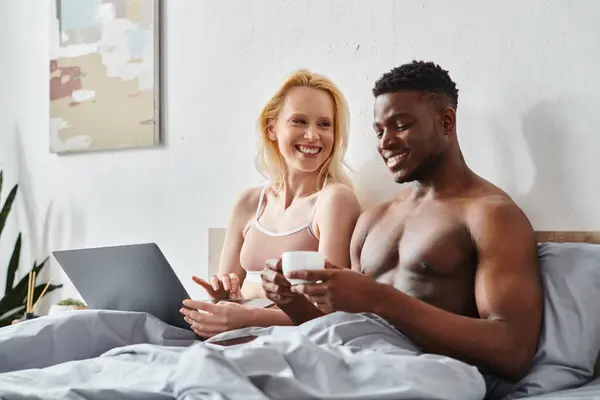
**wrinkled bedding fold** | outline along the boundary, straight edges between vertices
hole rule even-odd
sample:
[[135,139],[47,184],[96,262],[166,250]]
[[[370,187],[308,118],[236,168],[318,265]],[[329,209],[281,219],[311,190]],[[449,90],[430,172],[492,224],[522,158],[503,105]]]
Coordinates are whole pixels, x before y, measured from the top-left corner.
[[[404,336],[377,316],[368,314],[335,313],[295,327],[247,328],[225,333],[205,341],[198,341],[193,333],[167,325],[147,314],[123,312],[88,310],[30,321],[0,330],[0,399],[53,399],[57,398],[88,399],[279,399],[299,398],[308,399],[483,399],[485,392],[484,378],[476,368],[451,358],[423,353]],[[222,346],[215,342],[255,335],[255,340],[240,345]]]

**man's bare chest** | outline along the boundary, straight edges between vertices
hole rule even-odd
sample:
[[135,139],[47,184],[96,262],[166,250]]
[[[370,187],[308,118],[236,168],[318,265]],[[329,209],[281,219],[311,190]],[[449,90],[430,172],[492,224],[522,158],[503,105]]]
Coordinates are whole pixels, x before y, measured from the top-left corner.
[[429,207],[417,211],[400,209],[387,213],[372,225],[361,250],[361,267],[363,272],[377,280],[397,286],[403,284],[400,282],[450,278],[463,274],[465,268],[472,264],[474,250],[468,230],[456,210],[449,207]]

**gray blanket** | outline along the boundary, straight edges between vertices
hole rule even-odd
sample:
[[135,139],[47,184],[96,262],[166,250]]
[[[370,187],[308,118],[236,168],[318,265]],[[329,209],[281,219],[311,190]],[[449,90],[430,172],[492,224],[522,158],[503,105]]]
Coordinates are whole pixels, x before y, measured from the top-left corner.
[[[224,333],[204,342],[196,340],[192,333],[169,326],[146,314],[102,311],[88,311],[38,319],[0,330],[0,398],[7,399],[221,399],[456,399],[464,400],[483,399],[486,384],[477,369],[451,358],[423,353],[402,335],[377,316],[360,314],[335,313],[295,327],[250,328]],[[219,340],[255,336],[254,340],[244,344],[221,346]]]

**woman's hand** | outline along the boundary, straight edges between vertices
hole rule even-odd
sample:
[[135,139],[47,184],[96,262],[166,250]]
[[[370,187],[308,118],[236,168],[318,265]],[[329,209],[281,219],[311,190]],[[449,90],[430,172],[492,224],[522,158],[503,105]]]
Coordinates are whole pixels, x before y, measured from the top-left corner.
[[193,331],[198,335],[202,337],[209,338],[220,333],[249,326],[251,326],[254,320],[252,307],[248,307],[237,303],[224,301],[213,304],[207,302],[197,301],[186,299],[184,302],[184,307],[179,310],[184,316],[185,321],[189,323]]
[[192,276],[192,280],[203,287],[212,298],[217,300],[236,299],[243,299],[242,292],[241,294],[240,280],[236,273],[230,273],[228,274],[212,275],[210,283],[196,276]]

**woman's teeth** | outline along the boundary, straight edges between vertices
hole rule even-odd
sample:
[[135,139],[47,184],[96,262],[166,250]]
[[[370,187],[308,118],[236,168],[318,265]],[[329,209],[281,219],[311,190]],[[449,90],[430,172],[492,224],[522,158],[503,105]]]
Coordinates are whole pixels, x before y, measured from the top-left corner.
[[322,148],[316,147],[300,146],[296,146],[297,149],[301,152],[305,154],[314,155],[320,152]]

